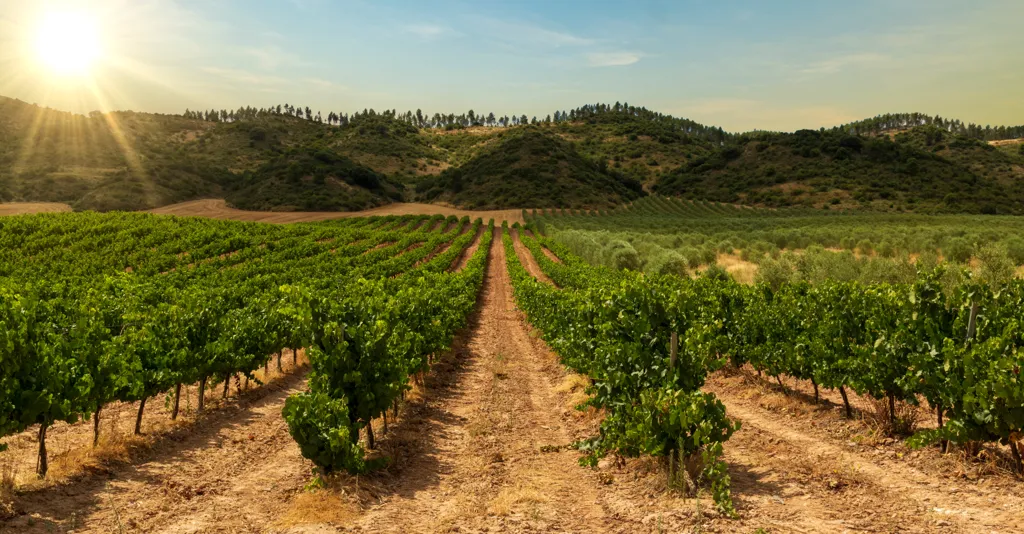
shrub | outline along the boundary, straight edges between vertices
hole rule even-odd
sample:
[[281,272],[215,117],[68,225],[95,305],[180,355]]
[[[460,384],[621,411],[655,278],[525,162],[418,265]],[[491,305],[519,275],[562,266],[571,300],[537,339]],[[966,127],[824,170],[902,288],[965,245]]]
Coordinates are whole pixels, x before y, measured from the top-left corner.
[[723,282],[730,281],[732,278],[727,270],[717,264],[710,264],[701,274],[702,277]]
[[965,263],[970,260],[973,250],[972,246],[965,238],[952,238],[943,249],[943,253],[947,261],[951,261],[959,263]]
[[607,264],[617,269],[627,269],[637,271],[641,269],[642,263],[639,255],[632,245],[623,240],[615,240],[610,242],[605,251],[605,256],[607,259]]
[[666,251],[652,259],[646,271],[662,274],[684,275],[687,273],[688,263],[687,258],[676,251]]
[[1024,264],[1024,239],[1016,238],[1012,238],[1006,242],[1006,248],[1009,259],[1016,265],[1020,265]]
[[346,399],[334,399],[321,392],[305,392],[288,397],[282,411],[291,435],[299,445],[302,455],[311,461],[325,474],[340,470],[356,473],[364,471],[363,451],[357,442],[357,433],[351,428]]
[[896,248],[893,243],[888,240],[883,240],[879,245],[877,250],[879,255],[886,258],[890,258],[895,256],[896,252]]
[[702,262],[702,258],[701,251],[694,247],[686,247],[679,251],[679,253],[686,258],[689,268],[697,268]]
[[1000,286],[1014,277],[1016,266],[1007,253],[1006,249],[995,245],[990,245],[979,250],[978,255],[981,265],[980,277],[986,283],[996,286]]
[[755,280],[756,283],[764,283],[776,290],[784,284],[790,282],[794,276],[794,267],[785,259],[767,259],[760,264]]

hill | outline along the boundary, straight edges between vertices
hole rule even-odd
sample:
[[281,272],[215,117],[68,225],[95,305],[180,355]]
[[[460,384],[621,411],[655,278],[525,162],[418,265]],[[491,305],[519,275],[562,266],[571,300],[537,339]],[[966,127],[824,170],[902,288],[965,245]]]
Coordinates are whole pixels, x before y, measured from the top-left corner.
[[401,199],[403,187],[357,161],[378,156],[422,154],[400,145],[396,148],[378,140],[391,134],[378,128],[368,131],[360,123],[338,128],[289,116],[256,116],[233,122],[215,122],[192,117],[125,112],[84,116],[43,108],[0,96],[0,201],[66,202],[77,210],[143,210],[199,198],[225,197],[242,208],[265,210],[363,210]]
[[139,209],[167,204],[200,196],[217,194],[231,177],[225,170],[196,164],[178,153],[174,138],[204,126],[181,117],[127,112],[85,116],[41,108],[10,99],[0,97],[0,200],[67,202],[77,209]]
[[202,198],[224,198],[237,207],[262,210],[361,210],[396,201],[442,202],[464,208],[603,208],[634,198],[644,190],[695,199],[769,206],[804,206],[891,211],[1021,213],[1024,146],[1016,141],[1023,127],[987,127],[921,114],[887,114],[821,131],[729,133],[715,127],[626,104],[592,104],[538,118],[475,113],[426,115],[392,110],[321,114],[289,105],[166,115],[130,112],[82,115],[51,110],[0,96],[0,201],[63,202],[78,210],[142,210]]
[[395,184],[386,177],[369,168],[331,151],[308,146],[291,149],[261,166],[254,172],[245,171],[237,188],[227,196],[227,201],[239,209],[263,211],[357,211],[402,200],[401,184]]
[[643,195],[641,184],[610,170],[602,163],[590,160],[581,155],[572,144],[542,128],[530,126],[500,136],[493,145],[457,168],[448,169],[435,178],[421,180],[416,189],[425,200],[447,202],[462,208],[475,209],[496,209],[509,206],[588,208],[612,207]]
[[821,208],[866,208],[876,210],[1024,214],[1024,157],[1021,153],[997,148],[976,139],[951,133],[938,127],[927,125],[912,128],[896,135],[859,136],[836,130],[824,131],[803,130],[793,133],[754,133],[740,135],[731,142],[663,177],[652,189],[660,194],[713,201],[771,206],[811,206]]

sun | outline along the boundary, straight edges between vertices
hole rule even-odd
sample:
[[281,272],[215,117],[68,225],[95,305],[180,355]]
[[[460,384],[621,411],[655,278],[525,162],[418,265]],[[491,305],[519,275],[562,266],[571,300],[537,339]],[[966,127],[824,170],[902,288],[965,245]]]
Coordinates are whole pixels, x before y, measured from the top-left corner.
[[66,75],[84,75],[89,73],[91,67],[101,54],[101,44],[99,28],[95,18],[86,13],[70,11],[48,13],[43,19],[36,37],[36,50],[40,61],[57,74]]

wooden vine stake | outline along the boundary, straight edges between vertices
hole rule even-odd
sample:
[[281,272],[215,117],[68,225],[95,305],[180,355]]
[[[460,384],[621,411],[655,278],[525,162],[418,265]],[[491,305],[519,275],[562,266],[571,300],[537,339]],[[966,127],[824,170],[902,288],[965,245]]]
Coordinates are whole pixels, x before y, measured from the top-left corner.
[[[674,372],[678,358],[678,335],[676,332],[672,332],[670,336],[670,357],[669,366],[670,374]],[[669,451],[669,476],[670,484],[675,484],[677,477],[677,466],[676,457],[677,451]],[[678,452],[678,454],[682,454],[681,448]]]
[[[977,301],[972,301],[966,335],[965,344],[969,344],[976,334],[977,322],[977,318],[980,308]],[[936,407],[937,411],[938,425],[940,429],[944,426],[943,417],[943,409],[941,405]],[[948,440],[943,439],[940,443],[941,452],[944,454],[948,451]]]

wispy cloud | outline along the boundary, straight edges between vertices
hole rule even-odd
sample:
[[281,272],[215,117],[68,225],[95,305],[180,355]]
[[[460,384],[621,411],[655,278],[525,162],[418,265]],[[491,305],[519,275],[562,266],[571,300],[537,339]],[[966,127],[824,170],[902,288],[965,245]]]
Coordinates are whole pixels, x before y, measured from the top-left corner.
[[877,53],[860,53],[839,56],[816,62],[810,64],[801,69],[801,73],[816,74],[830,74],[839,72],[849,67],[853,67],[884,63],[890,58],[885,55]]
[[202,67],[201,70],[206,73],[210,74],[231,82],[265,87],[272,86],[281,86],[290,83],[287,79],[275,76],[263,75],[239,69],[224,68],[216,67]]
[[426,40],[434,40],[453,32],[450,28],[443,26],[432,24],[411,24],[404,27],[404,31]]
[[587,55],[587,60],[589,65],[595,67],[626,66],[634,64],[640,61],[642,54],[633,52],[603,52],[601,53],[591,53]]
[[302,84],[324,90],[334,90],[339,91],[346,90],[347,87],[328,80],[312,77],[307,77],[300,80]]
[[235,84],[264,92],[301,91],[347,91],[349,87],[332,81],[316,77],[306,77],[294,79],[271,75],[256,73],[241,69],[225,68],[208,66],[201,68],[201,71],[230,84]]
[[489,17],[476,16],[471,18],[472,25],[480,30],[485,36],[496,40],[541,47],[554,48],[572,46],[588,46],[596,44],[595,40],[570,33],[546,27],[536,23],[519,21],[507,21]]
[[255,58],[259,66],[266,70],[274,70],[283,65],[291,64],[293,65],[302,62],[302,59],[298,56],[282,49],[276,45],[266,45],[261,47],[255,47],[245,48],[241,51],[246,55]]

